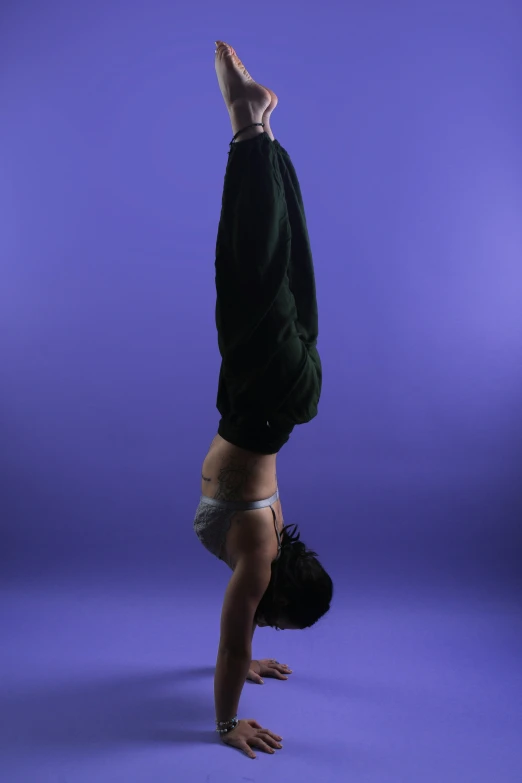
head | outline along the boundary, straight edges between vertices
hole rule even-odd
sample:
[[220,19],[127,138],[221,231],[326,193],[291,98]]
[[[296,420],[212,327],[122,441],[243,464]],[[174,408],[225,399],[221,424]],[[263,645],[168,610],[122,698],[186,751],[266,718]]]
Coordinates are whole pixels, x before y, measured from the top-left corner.
[[333,594],[333,584],[330,577],[319,562],[316,553],[308,549],[300,539],[300,534],[296,532],[297,524],[283,527],[282,536],[282,546],[279,559],[273,562],[271,580],[256,612],[256,622],[260,627],[269,626],[283,630],[309,628],[328,612]]

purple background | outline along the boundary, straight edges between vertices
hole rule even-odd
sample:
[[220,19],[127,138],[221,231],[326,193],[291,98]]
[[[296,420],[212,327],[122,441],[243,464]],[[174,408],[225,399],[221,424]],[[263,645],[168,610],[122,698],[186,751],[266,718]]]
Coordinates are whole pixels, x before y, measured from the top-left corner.
[[[271,2],[261,4],[4,0],[0,12],[0,438],[1,586],[0,783],[84,783],[273,780],[385,783],[521,783],[521,729],[522,311],[522,9],[518,2]],[[219,744],[215,736],[212,678],[218,642],[220,606],[230,572],[198,543],[191,525],[200,492],[200,467],[219,421],[215,405],[219,360],[214,321],[214,247],[231,129],[212,65],[216,37],[235,45],[251,74],[280,95],[271,127],[293,159],[301,181],[316,264],[324,383],[319,418],[297,430],[277,461],[285,522],[296,522],[335,580],[332,612],[307,632],[256,631],[253,656],[274,657],[294,668],[290,681],[245,686],[239,716],[255,718],[285,738],[283,751],[252,761]]]

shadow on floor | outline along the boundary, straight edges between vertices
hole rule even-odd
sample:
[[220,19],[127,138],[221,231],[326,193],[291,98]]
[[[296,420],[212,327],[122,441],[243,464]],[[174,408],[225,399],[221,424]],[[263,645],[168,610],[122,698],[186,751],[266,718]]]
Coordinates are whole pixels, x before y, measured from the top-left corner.
[[195,687],[184,692],[184,685],[199,679],[213,676],[215,667],[189,668],[149,674],[140,673],[93,678],[83,681],[79,679],[13,688],[4,683],[0,700],[0,756],[6,757],[12,753],[20,754],[26,747],[28,753],[37,749],[102,750],[125,744],[176,743],[215,743],[219,738],[210,730],[200,730],[190,726],[206,724],[211,728],[214,720],[212,699],[206,699],[203,703]]

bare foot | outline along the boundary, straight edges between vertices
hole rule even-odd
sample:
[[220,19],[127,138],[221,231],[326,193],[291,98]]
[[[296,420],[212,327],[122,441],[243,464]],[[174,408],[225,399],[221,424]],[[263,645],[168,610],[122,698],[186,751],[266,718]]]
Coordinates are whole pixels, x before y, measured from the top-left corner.
[[[230,116],[234,133],[243,127],[252,123],[265,122],[269,125],[270,114],[277,104],[277,96],[271,91],[254,81],[239,59],[234,49],[223,41],[217,41],[215,63],[216,71],[221,91]],[[253,128],[241,136],[244,140],[253,132],[263,132],[263,128]]]
[[262,117],[262,121],[265,125],[264,130],[270,137],[273,142],[275,138],[270,127],[270,117],[273,111],[276,107],[278,103],[278,98],[276,94],[268,88],[264,88],[270,93],[271,97],[271,102],[269,106],[266,110]]

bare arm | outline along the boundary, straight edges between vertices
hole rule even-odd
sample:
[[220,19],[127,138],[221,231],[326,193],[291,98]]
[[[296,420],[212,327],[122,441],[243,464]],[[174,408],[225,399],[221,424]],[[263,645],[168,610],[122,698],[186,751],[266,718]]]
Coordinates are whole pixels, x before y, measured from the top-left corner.
[[216,720],[222,722],[228,721],[237,715],[242,691],[251,664],[251,655],[248,651],[244,656],[239,656],[219,650],[217,660],[214,684],[214,689],[216,716]]
[[221,631],[214,683],[216,721],[227,721],[236,716],[238,712],[240,697],[251,662],[252,637],[255,629],[254,616],[260,601],[269,583],[271,574],[270,558],[263,551],[245,554],[238,563],[227,588],[224,599],[221,620]]

